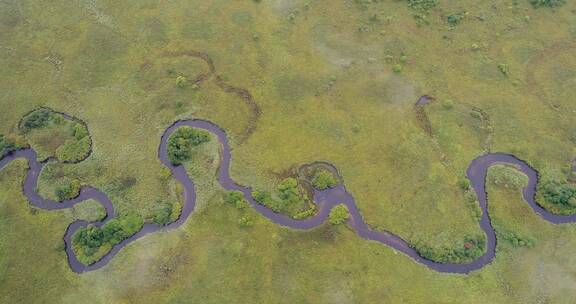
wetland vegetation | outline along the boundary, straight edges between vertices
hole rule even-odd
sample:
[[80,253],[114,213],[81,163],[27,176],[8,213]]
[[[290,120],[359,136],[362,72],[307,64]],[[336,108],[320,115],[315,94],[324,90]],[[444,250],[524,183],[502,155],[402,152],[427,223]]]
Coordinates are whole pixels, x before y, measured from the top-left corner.
[[[57,201],[72,198],[83,184],[102,190],[114,203],[116,221],[108,228],[92,226],[76,233],[74,249],[85,264],[95,261],[112,246],[149,223],[168,225],[181,213],[181,188],[157,160],[159,135],[176,120],[198,118],[213,121],[227,132],[232,148],[231,177],[259,192],[262,204],[298,220],[318,214],[294,168],[322,159],[335,165],[369,226],[379,231],[390,231],[408,241],[423,255],[441,261],[469,261],[484,253],[486,240],[479,226],[478,199],[463,176],[471,159],[490,151],[512,152],[540,173],[537,200],[548,211],[559,214],[575,214],[573,174],[567,167],[575,159],[576,134],[573,97],[575,85],[576,4],[570,1],[511,0],[507,1],[264,1],[74,1],[4,1],[0,3],[0,158],[28,145],[36,150],[40,160],[51,159],[40,174],[38,190],[42,196]],[[512,168],[491,168],[487,182],[490,216],[498,239],[496,258],[489,265],[468,275],[439,274],[388,247],[359,238],[346,224],[327,224],[309,231],[294,231],[274,224],[253,211],[247,202],[221,188],[215,179],[218,162],[218,141],[198,134],[182,134],[172,147],[173,162],[183,164],[197,188],[197,210],[179,229],[149,235],[125,247],[105,268],[79,275],[69,270],[62,238],[68,224],[77,219],[103,220],[102,209],[78,205],[71,209],[50,212],[31,206],[22,192],[27,163],[16,159],[0,172],[0,303],[234,303],[399,303],[569,303],[574,297],[576,230],[573,224],[553,225],[541,219],[522,201],[521,188],[527,179]],[[414,112],[414,102],[425,93],[436,99],[423,108],[428,123],[423,124]],[[312,187],[320,189],[340,184],[325,174]]]

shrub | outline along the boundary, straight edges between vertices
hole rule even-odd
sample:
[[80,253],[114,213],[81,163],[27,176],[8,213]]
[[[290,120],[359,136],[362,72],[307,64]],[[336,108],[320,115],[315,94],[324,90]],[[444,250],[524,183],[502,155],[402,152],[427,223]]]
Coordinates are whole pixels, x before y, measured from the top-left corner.
[[234,204],[239,200],[243,199],[244,198],[242,192],[238,191],[228,191],[225,196],[224,201],[229,204]]
[[283,201],[292,204],[298,202],[302,200],[298,188],[298,181],[294,178],[287,178],[282,180],[280,184],[276,187],[279,194],[279,198]]
[[402,69],[402,65],[398,64],[396,64],[392,67],[392,71],[395,73],[401,73],[403,68]]
[[316,210],[316,205],[312,205],[311,207],[303,211],[301,211],[293,215],[292,218],[296,220],[300,220],[313,216],[315,213],[316,215],[317,208]]
[[70,200],[78,196],[80,192],[81,188],[81,184],[79,180],[75,179],[70,180],[72,181],[67,182],[64,184],[57,187],[56,187],[55,191],[55,195],[58,201]]
[[78,123],[74,123],[72,127],[73,132],[74,136],[77,140],[81,140],[89,135],[89,133],[87,128],[85,125]]
[[256,201],[260,204],[265,206],[269,208],[275,212],[281,212],[282,210],[280,203],[272,198],[271,193],[266,191],[254,191],[253,190],[252,195]]
[[22,139],[17,136],[13,134],[12,134],[5,136],[2,134],[0,134],[0,158],[1,160],[4,156],[25,146],[25,144]]
[[265,206],[278,213],[285,213],[290,215],[296,212],[296,208],[302,204],[306,203],[307,199],[299,189],[297,180],[294,178],[286,178],[279,183],[276,188],[273,195],[272,193],[265,191],[253,191],[252,195],[258,203]]
[[176,85],[181,88],[185,87],[188,81],[186,77],[182,76],[177,76],[176,81]]
[[532,5],[534,8],[547,7],[552,8],[561,6],[565,4],[565,0],[529,0]]
[[485,236],[479,236],[473,237],[467,236],[462,243],[455,248],[440,248],[436,249],[426,246],[417,246],[416,250],[423,257],[430,260],[441,263],[467,263],[475,260],[485,253]]
[[498,240],[502,240],[508,243],[514,247],[533,247],[536,243],[536,239],[530,236],[522,236],[514,232],[502,229],[496,229]]
[[[93,256],[101,247],[106,245],[110,247],[117,244],[138,232],[143,227],[143,221],[140,216],[133,214],[128,214],[111,220],[101,227],[96,227],[92,225],[78,229],[72,238],[73,246],[82,256],[89,257]],[[82,261],[90,261],[88,264],[95,262],[98,258],[83,258]]]
[[46,126],[49,122],[53,114],[49,109],[41,108],[30,113],[24,117],[21,123],[21,127],[23,132],[27,132],[33,129],[41,128]]
[[62,145],[56,149],[56,155],[59,160],[69,162],[77,162],[82,160],[87,157],[90,152],[90,147],[91,141],[90,137],[86,136],[79,140],[73,139],[69,139],[65,141],[63,145]]
[[248,203],[244,198],[243,193],[239,191],[230,191],[226,193],[224,200],[226,203],[235,205],[237,209],[242,210],[246,209],[248,207]]
[[463,190],[466,190],[470,189],[471,185],[470,180],[467,178],[462,178],[458,183],[459,187]]
[[157,224],[158,225],[163,226],[169,224],[171,221],[172,223],[173,204],[168,202],[159,202],[158,207],[153,218],[153,222]]
[[329,171],[324,169],[321,169],[316,172],[312,179],[312,186],[316,189],[322,190],[327,189],[333,187],[339,183],[337,178]]
[[210,140],[209,134],[206,131],[194,129],[190,127],[185,126],[180,128],[173,133],[168,140],[168,157],[171,162],[175,165],[179,165],[186,161],[190,160],[192,149],[197,146]]
[[452,14],[447,17],[447,21],[449,25],[454,26],[458,25],[463,18],[464,18],[464,14],[460,13],[455,13],[457,14]]
[[408,4],[409,7],[416,10],[423,11],[427,11],[431,9],[432,9],[438,5],[438,0],[407,0]]
[[501,63],[499,65],[498,63],[498,68],[501,73],[506,76],[510,75],[509,74],[509,68],[507,64]]
[[338,206],[333,207],[329,214],[329,223],[333,225],[337,225],[345,223],[349,218],[350,217],[349,212],[346,206],[342,204],[336,205]]
[[546,183],[539,187],[539,191],[541,192],[543,197],[546,201],[561,207],[576,208],[576,185],[567,183],[563,183],[555,181],[551,181]]
[[248,228],[253,226],[254,224],[253,220],[248,216],[242,216],[239,220],[238,222],[240,227],[244,228]]

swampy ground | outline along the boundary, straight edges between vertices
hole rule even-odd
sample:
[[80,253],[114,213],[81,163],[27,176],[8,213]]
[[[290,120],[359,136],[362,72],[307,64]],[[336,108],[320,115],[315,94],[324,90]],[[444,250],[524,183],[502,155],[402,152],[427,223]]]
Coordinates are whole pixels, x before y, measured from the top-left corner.
[[[412,5],[419,1],[288,1],[284,0],[240,1],[0,1],[0,134],[15,134],[21,116],[43,105],[84,120],[93,140],[93,154],[81,163],[48,165],[37,190],[49,197],[56,186],[72,178],[103,190],[112,199],[118,213],[135,213],[147,220],[154,218],[159,202],[178,200],[177,188],[156,157],[161,134],[175,119],[209,119],[226,130],[233,148],[231,174],[239,183],[269,191],[301,164],[322,160],[335,164],[368,223],[374,228],[391,231],[415,245],[440,251],[461,246],[465,237],[481,234],[473,206],[460,185],[470,160],[487,151],[512,153],[528,162],[546,179],[567,179],[576,151],[576,4],[570,1],[558,7],[533,7],[529,0],[499,1],[442,1],[428,9]],[[552,225],[540,219],[521,199],[522,178],[508,168],[493,169],[488,184],[490,214],[499,237],[495,262],[468,275],[439,274],[386,247],[359,238],[344,225],[328,225],[309,231],[295,231],[275,225],[249,209],[240,210],[223,202],[224,194],[213,176],[218,164],[216,143],[212,141],[186,164],[198,192],[197,211],[177,230],[149,235],[125,247],[105,268],[79,275],[68,268],[62,237],[68,224],[78,218],[98,219],[102,211],[90,202],[73,210],[47,211],[32,209],[20,189],[27,165],[19,160],[0,171],[0,303],[570,303],[576,294],[576,224]],[[435,98],[422,111],[413,105],[424,94]],[[238,222],[247,217],[254,223],[248,228]],[[49,152],[57,140],[44,142]]]

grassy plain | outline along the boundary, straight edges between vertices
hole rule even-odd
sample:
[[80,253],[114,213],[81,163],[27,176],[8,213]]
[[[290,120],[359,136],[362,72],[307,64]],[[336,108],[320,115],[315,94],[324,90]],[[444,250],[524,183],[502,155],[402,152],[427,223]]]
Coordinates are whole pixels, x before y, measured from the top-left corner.
[[[419,25],[406,1],[269,1],[75,1],[6,1],[0,4],[0,134],[14,133],[21,115],[43,105],[85,120],[93,141],[93,155],[79,164],[52,164],[58,174],[104,190],[111,197],[119,213],[134,212],[151,221],[161,200],[177,198],[175,186],[156,158],[160,135],[175,119],[200,118],[212,120],[226,130],[233,146],[232,175],[239,183],[271,191],[289,169],[317,160],[326,160],[337,166],[367,221],[375,228],[389,230],[415,244],[441,248],[459,245],[465,236],[480,233],[474,213],[459,186],[470,160],[488,150],[515,153],[545,175],[565,177],[576,152],[575,80],[576,6],[571,2],[557,9],[534,8],[526,1],[442,1],[427,14],[428,24]],[[360,239],[344,227],[323,227],[307,232],[295,232],[276,226],[249,210],[239,210],[222,202],[223,193],[203,165],[187,167],[197,183],[199,210],[177,231],[155,234],[131,244],[101,270],[79,276],[69,270],[62,247],[65,226],[75,218],[69,211],[47,212],[30,208],[20,190],[25,165],[18,163],[0,171],[0,302],[28,303],[75,302],[90,299],[97,303],[195,302],[344,303],[391,302],[562,303],[575,294],[573,251],[576,247],[573,225],[556,226],[543,222],[522,202],[518,191],[490,185],[490,214],[503,231],[534,237],[535,246],[518,248],[500,241],[495,263],[468,276],[437,274],[386,247]],[[244,136],[254,116],[244,99],[219,87],[215,74],[195,85],[192,80],[210,71],[204,60],[185,54],[192,50],[208,54],[223,82],[249,91],[262,111],[253,134]],[[424,93],[437,99],[426,108],[433,134],[424,133],[414,114],[413,103]],[[59,179],[42,178],[39,190],[49,196]],[[464,16],[457,25],[448,25],[447,16],[458,13]],[[246,229],[237,224],[243,216],[249,216],[254,225]]]

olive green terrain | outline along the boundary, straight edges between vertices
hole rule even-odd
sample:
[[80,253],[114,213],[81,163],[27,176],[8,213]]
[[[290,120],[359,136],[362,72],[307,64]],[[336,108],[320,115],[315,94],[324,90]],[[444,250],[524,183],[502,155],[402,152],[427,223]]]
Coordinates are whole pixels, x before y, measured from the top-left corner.
[[[52,199],[55,189],[71,179],[103,190],[112,199],[118,214],[135,213],[150,222],[155,217],[160,201],[177,201],[179,190],[156,157],[161,134],[174,120],[197,118],[210,120],[225,129],[233,146],[231,176],[240,183],[270,192],[300,165],[320,160],[334,163],[367,222],[376,229],[391,231],[415,245],[440,249],[459,247],[466,236],[481,234],[473,206],[460,185],[471,160],[487,151],[512,153],[531,164],[544,178],[565,180],[576,155],[576,3],[570,1],[557,8],[534,8],[528,0],[481,1],[439,1],[437,6],[426,11],[407,5],[418,1],[289,1],[285,0],[199,1],[28,1],[0,0],[0,134],[18,133],[18,123],[25,114],[43,105],[85,121],[92,140],[92,155],[77,164],[50,164],[42,173],[38,191]],[[26,171],[25,161],[17,161],[0,171],[0,303],[542,303],[569,303],[576,295],[576,224],[554,225],[541,220],[520,197],[521,178],[499,167],[488,182],[490,215],[499,236],[495,262],[469,275],[438,274],[387,247],[360,238],[344,225],[326,225],[310,231],[295,231],[280,227],[249,209],[239,209],[224,202],[224,193],[214,178],[218,159],[215,139],[186,165],[198,191],[197,210],[177,231],[154,233],[127,246],[102,269],[79,275],[70,271],[62,238],[69,223],[78,218],[100,219],[103,211],[87,202],[73,210],[45,211],[30,207],[20,188]],[[425,93],[435,99],[418,114],[413,104]],[[56,136],[46,143],[48,152],[65,139]]]

